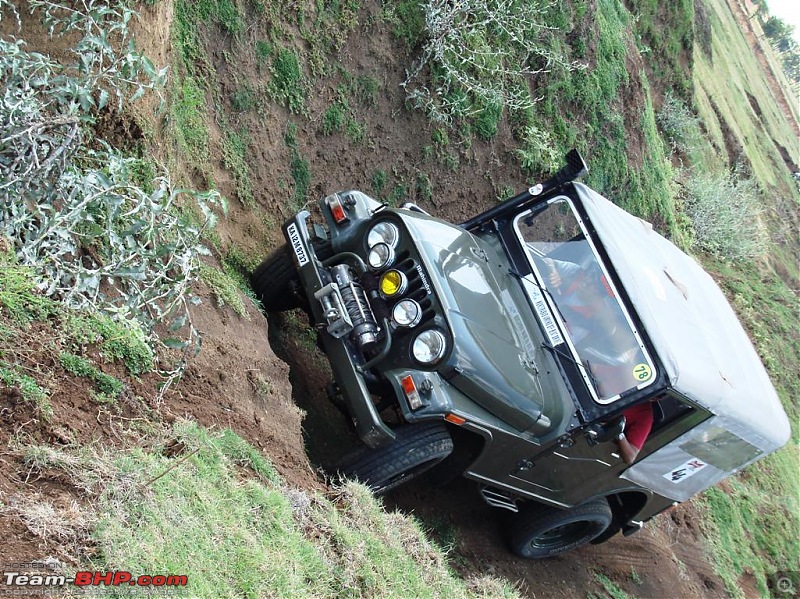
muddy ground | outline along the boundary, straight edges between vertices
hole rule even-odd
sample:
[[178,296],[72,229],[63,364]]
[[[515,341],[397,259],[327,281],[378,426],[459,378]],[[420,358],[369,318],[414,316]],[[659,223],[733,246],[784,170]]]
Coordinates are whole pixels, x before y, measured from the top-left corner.
[[[131,408],[114,422],[87,400],[87,388],[67,384],[55,387],[52,399],[55,417],[47,424],[26,419],[25,406],[9,392],[0,393],[0,493],[5,499],[21,493],[39,494],[63,505],[83,497],[54,473],[33,472],[23,467],[18,453],[6,448],[10,438],[24,433],[49,444],[102,442],[113,444],[122,438],[126,420],[156,414],[157,418],[191,417],[208,427],[229,427],[267,454],[289,485],[326,492],[325,469],[354,442],[344,417],[328,402],[324,390],[330,376],[324,357],[310,344],[299,315],[266,318],[251,304],[244,319],[227,307],[218,307],[208,290],[200,289],[204,302],[193,310],[193,322],[203,336],[202,352],[192,360],[182,381],[167,394],[163,405]],[[223,250],[235,246],[250,254],[264,254],[282,242],[276,225],[291,213],[288,190],[290,155],[282,137],[289,121],[297,123],[299,152],[310,162],[312,199],[334,190],[356,188],[370,192],[371,178],[377,168],[389,173],[388,184],[412,181],[422,170],[430,176],[434,193],[428,201],[408,185],[408,196],[436,215],[458,222],[493,204],[501,187],[523,188],[524,183],[510,153],[513,146],[508,125],[492,141],[448,149],[460,162],[456,171],[433,158],[423,158],[423,146],[430,144],[432,126],[422,114],[405,110],[400,85],[409,56],[388,33],[377,28],[368,37],[352,33],[338,58],[353,73],[377,76],[381,82],[376,104],[356,115],[366,123],[367,136],[360,148],[340,134],[321,137],[319,121],[294,116],[272,103],[264,114],[230,114],[233,125],[247,127],[251,137],[249,161],[256,204],[255,209],[231,200],[231,213],[219,226]],[[545,561],[527,562],[508,553],[502,535],[507,515],[483,504],[470,482],[459,479],[440,487],[415,482],[385,499],[386,508],[416,514],[442,543],[452,547],[451,560],[457,572],[493,574],[518,584],[526,597],[585,597],[589,592],[603,593],[595,574],[603,574],[634,597],[725,597],[724,587],[714,573],[702,534],[697,508],[687,503],[660,517],[640,533]],[[55,555],[68,561],[73,555],[55,539],[42,542],[8,512],[0,513],[0,564]],[[169,30],[172,14],[171,2],[165,0],[144,8],[137,43],[159,65],[171,61]],[[236,73],[226,61],[223,50],[234,49],[230,37],[210,27],[206,40],[224,97],[229,97],[244,73],[259,78],[251,53],[239,48]],[[235,198],[234,182],[218,155],[220,130],[212,130],[213,166],[215,183],[228,198]],[[318,85],[308,100],[311,115],[321,115],[331,98],[338,80],[334,77]],[[645,98],[641,89],[627,88],[619,111],[636,116]],[[169,153],[155,121],[154,151],[162,158]],[[136,393],[152,398],[155,379],[143,379]],[[632,128],[629,139],[634,160],[640,134]],[[44,350],[31,358],[47,363],[54,359]],[[202,182],[187,168],[183,176],[197,184]],[[753,597],[755,592],[744,579],[741,586]],[[264,215],[276,226],[265,228]]]

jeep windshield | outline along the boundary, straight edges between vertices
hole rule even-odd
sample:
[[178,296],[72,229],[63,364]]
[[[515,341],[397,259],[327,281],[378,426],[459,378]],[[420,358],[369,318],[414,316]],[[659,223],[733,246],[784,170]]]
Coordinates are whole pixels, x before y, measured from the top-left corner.
[[513,222],[515,232],[526,251],[534,276],[523,278],[523,284],[552,347],[564,346],[576,363],[594,400],[602,405],[612,403],[623,393],[643,388],[656,380],[653,363],[611,278],[571,201],[563,196],[516,216]]

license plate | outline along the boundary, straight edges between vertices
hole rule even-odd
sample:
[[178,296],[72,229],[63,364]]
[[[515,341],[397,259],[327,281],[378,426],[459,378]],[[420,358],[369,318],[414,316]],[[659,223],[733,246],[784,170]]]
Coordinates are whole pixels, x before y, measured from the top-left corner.
[[290,244],[294,253],[297,258],[300,268],[309,262],[309,258],[303,243],[297,227],[295,223],[291,223],[287,228],[287,233]]

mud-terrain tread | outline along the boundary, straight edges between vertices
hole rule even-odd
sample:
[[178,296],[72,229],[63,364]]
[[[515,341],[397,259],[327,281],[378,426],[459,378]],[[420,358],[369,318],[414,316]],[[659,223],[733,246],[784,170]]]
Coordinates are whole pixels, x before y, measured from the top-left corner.
[[[250,280],[252,288],[256,296],[261,302],[267,312],[281,312],[303,306],[303,298],[295,291],[294,286],[299,283],[296,266],[288,245],[283,245],[272,252],[253,272]],[[321,262],[334,255],[329,241],[314,240],[312,244],[317,257]]]
[[[545,558],[568,551],[589,543],[604,532],[612,522],[613,516],[611,508],[606,499],[598,499],[567,510],[563,510],[541,505],[531,505],[513,520],[509,532],[509,544],[513,552],[520,557],[535,559]],[[559,527],[585,521],[585,530],[578,530],[566,538],[563,544],[550,547],[539,547],[532,545],[534,539]]]
[[362,448],[344,459],[339,469],[340,474],[346,478],[358,480],[371,488],[376,495],[382,495],[420,475],[440,462],[452,453],[454,445],[446,426],[439,422],[402,425],[395,429],[396,440],[388,446],[377,449]]

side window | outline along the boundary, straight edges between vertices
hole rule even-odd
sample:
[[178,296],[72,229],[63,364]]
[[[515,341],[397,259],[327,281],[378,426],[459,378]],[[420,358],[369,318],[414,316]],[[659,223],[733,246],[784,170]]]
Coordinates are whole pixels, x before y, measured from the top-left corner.
[[671,395],[664,395],[657,401],[653,403],[654,413],[654,420],[651,434],[656,432],[661,429],[667,427],[685,415],[692,411],[692,406],[679,400]]
[[650,433],[642,449],[646,453],[652,453],[678,437],[710,416],[708,412],[671,393],[666,393],[653,403],[653,425]]

